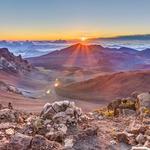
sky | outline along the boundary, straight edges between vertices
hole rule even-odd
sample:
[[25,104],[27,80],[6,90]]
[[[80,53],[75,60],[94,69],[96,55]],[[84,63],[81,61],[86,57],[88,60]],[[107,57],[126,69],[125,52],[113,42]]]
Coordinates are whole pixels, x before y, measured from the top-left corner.
[[109,37],[121,35],[147,34],[150,34],[150,0],[0,0],[0,40],[43,40],[66,39],[78,39],[82,37],[92,38],[101,37]]

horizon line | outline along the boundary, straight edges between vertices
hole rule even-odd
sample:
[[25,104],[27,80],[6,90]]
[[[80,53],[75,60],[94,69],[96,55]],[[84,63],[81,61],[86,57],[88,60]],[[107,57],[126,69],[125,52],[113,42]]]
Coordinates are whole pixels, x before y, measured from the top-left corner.
[[[0,39],[0,41],[60,41],[58,40],[62,41],[64,40],[67,41],[80,41],[80,39],[82,36],[78,38],[65,38],[51,39]],[[115,38],[113,39],[117,38],[126,37],[130,36],[128,37],[137,36],[150,36],[150,33],[145,33],[147,34],[127,34],[112,36],[102,36],[92,37],[84,36],[88,39],[85,40],[100,39],[112,39]]]

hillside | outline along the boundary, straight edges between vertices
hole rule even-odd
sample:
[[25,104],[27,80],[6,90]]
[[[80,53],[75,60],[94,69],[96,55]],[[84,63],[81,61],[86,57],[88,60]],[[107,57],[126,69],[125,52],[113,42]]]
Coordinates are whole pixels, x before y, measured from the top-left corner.
[[79,99],[96,101],[98,103],[109,101],[116,98],[117,97],[125,97],[129,95],[133,92],[135,91],[139,92],[143,92],[150,88],[150,71],[133,71],[131,72],[122,72],[108,75],[100,76],[97,77],[83,82],[80,82],[69,85],[65,87],[59,87],[56,89],[57,93],[58,94],[62,96],[67,97]]
[[148,55],[150,50],[148,49],[141,52],[138,51],[134,49],[123,47],[119,49],[113,48],[105,48],[99,45],[85,45],[78,43],[80,44],[76,44],[64,49],[55,51],[45,55],[38,57],[28,58],[29,62],[31,62],[34,66],[38,66],[53,69],[53,68],[58,69],[62,67],[76,67],[92,69],[96,69],[100,71],[105,71],[109,72],[123,70],[133,70],[135,66],[136,66],[139,70],[138,65],[143,66],[142,70],[143,68],[144,70],[144,65],[150,64],[150,61]]
[[6,48],[0,48],[0,71],[2,71],[12,73],[23,73],[31,71],[33,68],[29,62],[21,57],[21,55],[17,56],[16,57],[13,53],[9,52],[10,51]]
[[[6,48],[1,48],[0,51],[0,104],[5,105],[10,102],[14,104],[17,109],[36,112],[40,110],[41,106],[42,105],[47,101],[42,99],[33,99],[32,96],[26,96],[26,92],[29,94],[33,91],[33,94],[41,85],[43,89],[43,86],[44,80],[46,77],[31,65],[27,60],[23,59],[20,55],[18,56],[16,56],[12,53]],[[39,79],[40,78],[41,80],[42,76],[44,78],[42,81],[42,84]],[[32,89],[33,86],[34,91]]]

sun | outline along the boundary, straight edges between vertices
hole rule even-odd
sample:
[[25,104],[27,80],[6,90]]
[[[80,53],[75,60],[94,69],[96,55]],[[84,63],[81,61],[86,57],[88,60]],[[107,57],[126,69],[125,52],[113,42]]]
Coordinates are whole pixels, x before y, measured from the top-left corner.
[[80,39],[82,42],[86,41],[87,38],[85,37],[81,37]]

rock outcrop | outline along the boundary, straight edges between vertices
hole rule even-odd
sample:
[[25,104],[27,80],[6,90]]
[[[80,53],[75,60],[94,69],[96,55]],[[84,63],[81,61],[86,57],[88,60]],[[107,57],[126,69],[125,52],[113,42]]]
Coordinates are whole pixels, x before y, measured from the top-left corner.
[[150,115],[150,92],[146,92],[148,93],[142,93],[137,96],[137,108],[140,113],[146,113]]
[[[86,121],[81,109],[75,106],[74,102],[66,101],[59,101],[61,102],[48,103],[44,106],[42,112],[38,115],[31,115],[24,114],[24,115],[20,112],[13,109],[6,108],[2,108],[0,111],[1,122],[2,128],[2,132],[4,135],[1,140],[3,140],[2,144],[1,149],[16,150],[29,150],[27,149],[36,150],[48,150],[75,149],[82,145],[82,142],[85,141],[84,147],[88,143],[88,139],[97,136],[98,128],[96,125],[93,125]],[[13,125],[11,127],[10,123]]]
[[[143,122],[134,114],[130,113],[124,114],[120,113],[116,116],[112,113],[113,109],[108,111],[107,107],[102,108],[93,112],[87,113],[83,113],[81,109],[76,106],[74,102],[66,101],[59,101],[52,103],[46,103],[43,109],[40,114],[32,114],[24,113],[20,111],[14,110],[12,105],[9,104],[7,107],[2,106],[0,112],[0,149],[3,150],[76,150],[80,149],[84,150],[91,149],[95,150],[104,149],[112,150],[113,149],[119,150],[120,149],[134,149],[143,148],[150,149],[150,118],[144,116]],[[123,98],[117,107],[117,110],[123,104],[126,111],[131,111],[129,110],[133,107],[129,107],[132,98]],[[115,102],[112,106],[114,106]]]
[[13,55],[13,53],[9,52],[10,51],[6,48],[0,48],[0,70],[5,71],[11,73],[23,73],[27,71],[31,71],[33,68],[29,62],[21,57],[21,55],[17,56]]
[[9,85],[1,81],[0,82],[0,90],[4,91],[18,94],[22,94],[22,93],[19,89],[12,85]]
[[0,112],[0,123],[7,122],[17,122],[19,119],[19,113],[17,111],[6,108],[5,109],[1,109]]

